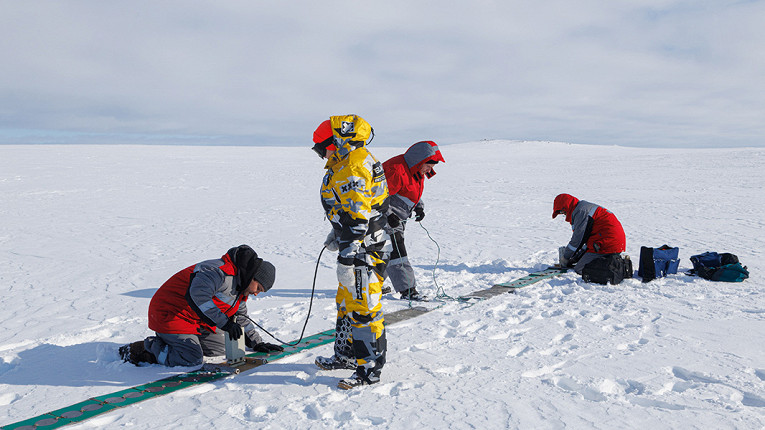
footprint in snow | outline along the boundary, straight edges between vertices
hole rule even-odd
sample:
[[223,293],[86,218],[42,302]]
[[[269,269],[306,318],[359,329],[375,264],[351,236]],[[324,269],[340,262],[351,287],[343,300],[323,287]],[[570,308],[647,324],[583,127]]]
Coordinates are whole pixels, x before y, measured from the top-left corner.
[[424,343],[411,345],[408,349],[411,352],[425,351],[429,351],[432,347],[432,342],[427,342],[429,343]]
[[372,391],[378,394],[389,396],[397,396],[400,392],[415,388],[417,386],[413,383],[409,382],[399,382],[391,384],[383,384]]
[[578,382],[574,379],[569,377],[561,377],[559,378],[554,378],[553,381],[556,386],[561,389],[568,392],[576,393],[582,396],[584,399],[592,401],[601,402],[607,400],[607,398],[600,390]]
[[617,380],[624,388],[625,394],[629,394],[640,395],[644,394],[646,392],[646,388],[645,384],[637,381],[631,380]]
[[573,334],[568,333],[570,334],[560,335],[560,334],[555,336],[552,341],[551,344],[562,344],[564,343],[572,340],[574,336],[573,335]]
[[475,373],[475,366],[458,365],[453,367],[448,367],[436,369],[435,372],[445,374],[451,376],[462,374]]
[[[741,392],[741,397],[740,401],[743,406],[765,408],[765,398],[753,393],[742,391],[736,387],[717,379],[699,372],[690,371],[680,367],[673,367],[672,372],[674,376],[682,380],[683,382],[673,384],[673,391],[681,392],[691,388],[695,388],[702,384],[719,384]],[[761,370],[756,370],[755,373],[761,380],[764,376]]]
[[624,351],[628,350],[632,352],[639,350],[641,347],[649,342],[646,338],[641,338],[636,341],[631,342],[626,344],[621,344],[617,346],[616,350]]
[[530,347],[528,346],[516,346],[507,351],[507,356],[510,357],[519,357],[530,351]]
[[16,393],[6,393],[4,394],[0,394],[0,406],[6,406],[16,401],[19,397]]
[[611,314],[602,314],[598,313],[594,315],[588,320],[591,322],[598,322],[605,321],[611,318]]
[[742,404],[746,406],[764,408],[765,406],[765,398],[759,396],[752,393],[745,392],[741,401]]
[[440,330],[437,336],[440,338],[454,338],[459,336],[459,334],[457,330],[451,329],[445,329],[447,330],[441,329],[443,330]]
[[695,372],[679,367],[673,367],[672,372],[674,376],[682,380],[693,382],[698,382],[712,384],[719,384],[722,382],[719,380],[703,374],[699,372]]
[[680,405],[666,402],[658,400],[648,399],[640,397],[631,397],[628,401],[632,404],[645,407],[651,409],[656,408],[660,409],[673,410],[686,410],[685,406]]
[[265,422],[269,419],[269,415],[278,412],[278,408],[273,406],[266,406],[262,405],[254,407],[245,405],[238,404],[229,408],[228,413],[233,417],[239,418],[244,421],[254,422],[258,423]]
[[503,340],[507,339],[511,336],[512,332],[506,331],[504,332],[487,336],[488,340]]
[[765,381],[765,369],[755,369],[754,373],[760,380]]
[[322,417],[321,411],[313,404],[307,404],[303,410],[306,419],[311,420],[320,420]]
[[549,311],[545,311],[541,313],[541,316],[546,318],[555,317],[559,316],[563,314],[563,311],[558,309],[559,310]]

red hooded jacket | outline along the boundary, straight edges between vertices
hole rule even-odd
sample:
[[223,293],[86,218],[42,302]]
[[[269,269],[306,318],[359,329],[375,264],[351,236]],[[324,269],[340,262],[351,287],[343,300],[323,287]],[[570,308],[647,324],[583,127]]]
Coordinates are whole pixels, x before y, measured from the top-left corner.
[[553,218],[562,213],[566,215],[566,221],[572,225],[573,233],[571,240],[566,250],[565,258],[570,258],[584,240],[587,246],[586,251],[601,254],[622,253],[626,248],[626,240],[623,227],[614,214],[602,207],[589,202],[579,200],[575,197],[568,194],[559,194],[554,201]]
[[215,326],[221,326],[239,310],[241,304],[247,301],[247,294],[238,294],[234,279],[237,269],[228,254],[224,254],[221,259],[205,261],[181,270],[165,282],[152,297],[148,313],[150,329],[160,333],[179,334],[199,334],[201,327],[215,333]]
[[[428,161],[445,162],[437,144],[431,141],[422,141],[414,144],[403,154],[393,157],[383,163],[390,199],[389,211],[393,213],[400,219],[407,219],[416,205],[421,204],[420,200],[423,194],[425,177],[420,172],[421,166]],[[427,176],[429,178],[435,175],[435,171],[431,171]]]

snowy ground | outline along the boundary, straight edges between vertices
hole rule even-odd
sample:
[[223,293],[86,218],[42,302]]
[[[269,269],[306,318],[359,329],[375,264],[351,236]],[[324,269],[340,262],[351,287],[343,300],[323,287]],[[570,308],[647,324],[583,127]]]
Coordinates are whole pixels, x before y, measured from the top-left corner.
[[[331,354],[331,344],[262,367],[237,377],[195,387],[108,413],[71,428],[245,428],[357,428],[370,425],[396,429],[423,428],[648,428],[765,429],[765,263],[765,149],[645,149],[530,142],[479,142],[441,147],[447,161],[425,188],[427,215],[423,222],[442,249],[435,280],[451,296],[463,295],[553,264],[557,246],[567,243],[571,229],[560,219],[550,220],[553,197],[563,191],[612,209],[624,226],[636,271],[640,246],[680,246],[682,271],[691,268],[688,256],[705,251],[733,252],[750,268],[751,279],[739,284],[714,283],[680,274],[644,284],[634,278],[614,287],[585,284],[573,273],[470,306],[455,303],[388,328],[389,356],[381,384],[347,392],[336,389],[337,380],[351,373],[319,371],[313,364],[314,356]],[[328,228],[317,196],[324,165],[308,148],[105,146],[0,146],[0,334],[0,426],[181,371],[157,366],[139,368],[118,361],[117,346],[148,336],[146,309],[154,290],[177,270],[204,259],[220,257],[230,246],[247,243],[278,267],[275,289],[249,303],[251,316],[283,340],[296,340],[306,314],[315,261]],[[334,328],[334,258],[325,254],[319,271],[316,299],[307,334]],[[408,245],[422,291],[432,295],[436,290],[431,273],[437,248],[413,221],[408,227]],[[371,145],[381,161],[406,149]],[[408,305],[388,295],[383,305],[390,312]]]

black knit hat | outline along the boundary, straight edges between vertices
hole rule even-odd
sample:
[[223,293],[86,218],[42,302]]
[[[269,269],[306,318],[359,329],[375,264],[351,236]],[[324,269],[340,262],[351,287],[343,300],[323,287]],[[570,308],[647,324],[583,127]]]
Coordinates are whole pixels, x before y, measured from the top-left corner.
[[267,261],[263,260],[260,265],[255,272],[253,279],[258,282],[263,286],[264,291],[267,291],[271,289],[274,283],[275,279],[275,274],[276,270],[273,264]]
[[263,287],[266,292],[272,287],[275,280],[275,268],[271,263],[259,258],[256,252],[248,245],[240,245],[240,246],[229,249],[227,253],[237,269],[237,276],[239,279],[237,290],[242,291],[247,288],[253,279],[259,282]]

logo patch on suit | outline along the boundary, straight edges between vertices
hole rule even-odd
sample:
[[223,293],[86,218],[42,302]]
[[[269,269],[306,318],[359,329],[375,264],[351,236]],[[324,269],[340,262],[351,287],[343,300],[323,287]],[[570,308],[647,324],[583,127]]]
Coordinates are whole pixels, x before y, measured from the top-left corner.
[[355,277],[355,282],[356,298],[359,299],[364,296],[363,295],[363,287],[362,268],[358,267],[354,269]]
[[342,121],[340,131],[340,135],[342,136],[346,136],[349,134],[354,132],[354,123],[352,122]]
[[350,181],[346,184],[341,186],[341,191],[342,193],[346,193],[352,190],[357,189],[361,187],[361,185],[359,181],[351,180],[353,181]]
[[382,181],[385,180],[385,175],[384,170],[382,165],[378,160],[373,166],[373,182],[377,183]]

